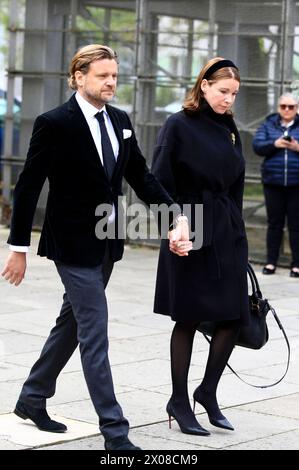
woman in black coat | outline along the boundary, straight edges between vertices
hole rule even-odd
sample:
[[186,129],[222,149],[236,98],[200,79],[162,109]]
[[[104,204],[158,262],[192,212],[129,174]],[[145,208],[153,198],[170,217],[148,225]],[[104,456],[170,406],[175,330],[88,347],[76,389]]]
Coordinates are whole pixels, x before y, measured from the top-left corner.
[[[193,341],[196,330],[201,321],[210,320],[216,321],[217,326],[212,338],[205,374],[201,384],[194,392],[193,399],[206,409],[211,424],[225,429],[234,430],[232,426],[219,409],[216,396],[217,386],[235,344],[241,323],[246,325],[249,321],[247,279],[248,247],[242,215],[242,204],[245,166],[239,134],[230,111],[238,91],[240,83],[239,71],[232,62],[221,58],[214,58],[203,67],[192,90],[183,105],[183,110],[171,116],[160,131],[155,149],[152,169],[157,178],[176,201],[186,208],[191,206],[190,213],[194,215],[196,204],[203,204],[203,242],[201,248],[187,252],[187,248],[180,248],[181,243],[170,242],[170,253],[167,240],[162,240],[157,275],[154,312],[170,316],[175,323],[171,339],[171,366],[173,390],[171,398],[167,405],[169,420],[174,416],[183,432],[191,434],[208,435],[207,431],[200,426],[190,406],[187,384]],[[196,225],[191,216],[191,229]]]

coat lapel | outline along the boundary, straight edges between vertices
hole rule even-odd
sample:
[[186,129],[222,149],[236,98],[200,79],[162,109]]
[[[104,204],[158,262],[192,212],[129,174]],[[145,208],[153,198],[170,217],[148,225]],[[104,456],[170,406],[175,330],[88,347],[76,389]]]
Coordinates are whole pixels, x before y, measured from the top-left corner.
[[[87,122],[76,100],[75,95],[72,95],[68,103],[68,107],[70,114],[72,130],[75,136],[80,136],[80,140],[79,145],[82,150],[82,154],[90,157],[96,162],[105,178],[107,178],[106,172],[103,166],[100,158]],[[123,129],[117,114],[112,106],[106,105],[106,109],[113,126],[116,135],[119,143],[119,152],[117,160],[112,179],[114,178],[121,166],[123,160],[124,154]]]
[[107,177],[105,170],[103,166],[96,147],[91,133],[89,127],[83,114],[76,100],[75,95],[73,95],[70,99],[68,103],[68,107],[70,115],[70,119],[72,128],[72,133],[78,145],[77,149],[84,157],[91,159],[93,163],[97,165],[103,176]]
[[118,171],[121,166],[124,155],[124,151],[123,132],[123,128],[115,111],[113,107],[106,105],[106,109],[113,126],[116,135],[118,140],[119,146],[119,152],[116,164],[112,178],[114,178]]

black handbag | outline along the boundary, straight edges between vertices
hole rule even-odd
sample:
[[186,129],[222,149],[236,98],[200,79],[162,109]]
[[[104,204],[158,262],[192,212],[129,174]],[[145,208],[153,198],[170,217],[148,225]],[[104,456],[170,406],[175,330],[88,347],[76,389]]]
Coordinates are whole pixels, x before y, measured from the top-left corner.
[[[266,321],[266,317],[270,309],[270,306],[267,300],[263,298],[257,279],[252,266],[248,263],[247,271],[250,279],[252,289],[252,293],[248,296],[250,316],[250,325],[241,327],[238,338],[236,342],[236,345],[252,349],[260,349],[266,344],[269,338],[268,328]],[[217,322],[209,321],[205,321],[200,323],[197,329],[208,336],[212,336]]]
[[[251,284],[252,292],[248,297],[249,304],[250,322],[248,326],[241,327],[238,338],[235,344],[238,346],[257,350],[262,348],[267,342],[269,338],[269,333],[267,323],[266,321],[268,313],[270,310],[283,334],[287,344],[288,350],[288,358],[286,370],[283,376],[277,381],[271,385],[259,386],[251,385],[258,388],[266,388],[277,384],[284,378],[288,370],[290,358],[290,348],[288,339],[284,329],[273,307],[269,304],[268,300],[263,298],[258,281],[252,266],[248,262],[247,271]],[[197,328],[204,335],[208,342],[210,342],[207,336],[212,336],[217,322],[204,321],[199,324]],[[236,372],[227,364],[231,371],[237,375],[239,379],[248,384],[249,383],[240,378]]]
[[269,338],[269,334],[266,319],[268,313],[271,309],[267,299],[263,299],[263,297],[254,271],[251,265],[248,262],[247,270],[250,280],[252,288],[252,294],[248,298],[249,302],[250,322],[248,326],[241,327],[237,343],[237,345],[253,349],[260,349],[266,344]]

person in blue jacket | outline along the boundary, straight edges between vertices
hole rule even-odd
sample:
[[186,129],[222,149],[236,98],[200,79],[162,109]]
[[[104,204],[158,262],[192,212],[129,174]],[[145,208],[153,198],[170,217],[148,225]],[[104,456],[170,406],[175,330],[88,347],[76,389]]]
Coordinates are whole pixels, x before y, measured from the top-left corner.
[[292,277],[299,278],[299,128],[298,99],[290,93],[285,93],[279,99],[277,113],[270,114],[257,130],[253,142],[254,151],[260,156],[265,157],[261,167],[268,223],[267,234],[267,262],[263,269],[263,274],[275,274],[286,218],[289,232],[289,237],[292,256],[290,275]]

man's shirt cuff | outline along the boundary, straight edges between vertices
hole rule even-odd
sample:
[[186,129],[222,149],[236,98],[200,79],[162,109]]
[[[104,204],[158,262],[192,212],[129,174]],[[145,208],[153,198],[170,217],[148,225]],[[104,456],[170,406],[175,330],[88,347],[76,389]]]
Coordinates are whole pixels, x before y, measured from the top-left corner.
[[9,249],[12,251],[16,252],[20,252],[27,253],[29,251],[29,247],[27,246],[21,246],[9,245]]

